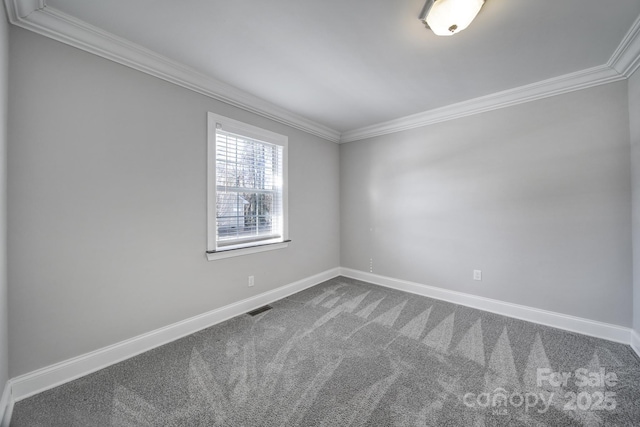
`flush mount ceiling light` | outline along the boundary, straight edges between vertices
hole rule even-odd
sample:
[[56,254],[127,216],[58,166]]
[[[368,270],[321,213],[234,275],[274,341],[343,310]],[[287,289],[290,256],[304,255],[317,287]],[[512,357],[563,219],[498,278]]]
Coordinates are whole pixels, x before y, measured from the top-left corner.
[[484,0],[427,0],[419,17],[420,20],[438,36],[449,36],[457,33],[467,28],[477,15],[484,4]]

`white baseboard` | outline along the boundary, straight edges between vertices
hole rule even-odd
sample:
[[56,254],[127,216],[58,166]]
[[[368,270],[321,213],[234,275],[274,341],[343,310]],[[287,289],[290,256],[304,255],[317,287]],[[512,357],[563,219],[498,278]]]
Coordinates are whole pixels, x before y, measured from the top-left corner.
[[633,330],[632,329],[631,336],[631,346],[635,353],[640,357],[640,335],[637,331]]
[[640,357],[640,336],[628,328],[505,302],[387,277],[346,268],[335,268],[290,284],[150,332],[98,350],[61,362],[9,380],[6,385],[0,404],[0,427],[8,426],[13,407],[13,403],[46,390],[63,384],[193,333],[224,321],[266,304],[276,301],[340,275],[399,290],[424,296],[553,327],[631,345]]
[[281,287],[182,321],[92,352],[46,367],[12,379],[7,383],[10,388],[10,397],[16,402],[33,395],[68,382],[178,339],[275,301],[316,285],[339,275],[340,269],[335,268]]
[[9,381],[5,385],[4,390],[0,399],[0,427],[8,427],[9,425],[13,408],[13,400],[11,394],[11,385]]
[[[619,326],[577,317],[516,304],[501,301],[450,290],[387,277],[348,268],[341,268],[341,275],[379,285],[432,298],[470,307],[506,316],[586,335],[622,343],[627,345],[631,344],[631,329]],[[640,349],[640,344],[636,347]]]

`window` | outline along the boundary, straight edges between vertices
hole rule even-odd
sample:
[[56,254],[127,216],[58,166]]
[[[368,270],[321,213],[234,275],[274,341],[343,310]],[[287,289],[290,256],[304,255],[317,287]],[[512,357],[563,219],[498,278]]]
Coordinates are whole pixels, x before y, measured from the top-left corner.
[[209,260],[287,247],[287,137],[209,112],[208,117],[208,242],[207,255]]

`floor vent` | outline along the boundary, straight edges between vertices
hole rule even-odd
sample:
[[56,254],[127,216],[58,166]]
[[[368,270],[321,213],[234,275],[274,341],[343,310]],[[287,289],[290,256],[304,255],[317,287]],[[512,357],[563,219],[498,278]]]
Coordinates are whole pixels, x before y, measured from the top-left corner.
[[251,316],[255,316],[259,314],[269,310],[273,308],[269,305],[265,305],[265,306],[258,308],[247,313],[247,314]]

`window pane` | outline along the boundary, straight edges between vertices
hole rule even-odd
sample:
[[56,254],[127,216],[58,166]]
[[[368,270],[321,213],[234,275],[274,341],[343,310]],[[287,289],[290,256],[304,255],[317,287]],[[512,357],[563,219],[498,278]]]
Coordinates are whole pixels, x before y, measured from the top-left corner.
[[223,131],[218,129],[216,133],[216,185],[217,193],[216,208],[217,240],[220,245],[226,245],[248,241],[282,237],[282,147]]

